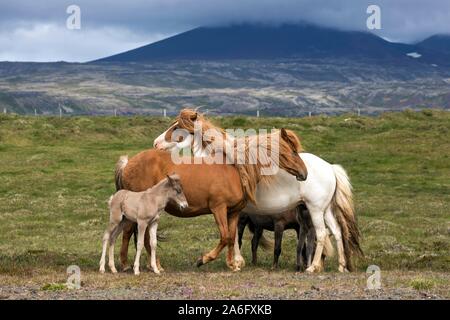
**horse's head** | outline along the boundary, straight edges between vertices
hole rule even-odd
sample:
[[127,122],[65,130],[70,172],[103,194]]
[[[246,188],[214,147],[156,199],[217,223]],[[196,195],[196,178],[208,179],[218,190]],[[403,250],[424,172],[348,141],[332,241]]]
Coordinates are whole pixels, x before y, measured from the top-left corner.
[[178,120],[177,120],[164,132],[155,139],[153,144],[154,148],[162,150],[171,151],[175,149],[180,150],[191,146],[193,141],[193,135],[188,131],[184,130],[180,128]]
[[199,115],[195,110],[189,109],[183,109],[180,113],[175,122],[164,132],[154,140],[154,147],[162,150],[171,151],[174,149],[183,149],[192,146],[193,140],[194,130],[195,124],[198,120]]
[[279,163],[281,168],[293,175],[300,181],[303,181],[307,179],[308,172],[306,166],[300,156],[299,153],[303,150],[299,139],[295,133],[290,130],[286,130],[283,128],[280,132],[280,147],[279,153],[280,159]]
[[179,206],[180,210],[184,210],[188,207],[188,203],[182,188],[180,176],[177,174],[173,174],[171,175],[167,175],[167,188],[166,193],[169,197],[172,200]]
[[[158,149],[169,151],[175,150],[180,150],[186,148],[190,148],[195,156],[203,157],[210,151],[212,143],[222,141],[221,139],[216,139],[218,136],[223,137],[223,132],[220,128],[216,128],[213,124],[204,118],[203,115],[192,109],[182,109],[175,122],[164,132],[154,140],[154,147]],[[209,147],[209,150],[204,149]]]

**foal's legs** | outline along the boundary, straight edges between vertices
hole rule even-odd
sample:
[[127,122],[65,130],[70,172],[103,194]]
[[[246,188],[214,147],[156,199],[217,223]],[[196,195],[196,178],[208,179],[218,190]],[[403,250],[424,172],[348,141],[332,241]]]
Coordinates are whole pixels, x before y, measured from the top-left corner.
[[254,235],[253,235],[251,244],[252,246],[252,264],[255,265],[257,264],[257,251],[260,239],[263,233],[263,229],[260,227],[256,225],[255,224],[254,231]]
[[[128,264],[128,252],[129,244],[130,240],[133,235],[135,229],[136,223],[129,221],[129,223],[124,227],[120,255],[120,259],[121,263],[122,271],[126,271],[130,269],[130,267]],[[150,257],[151,254],[151,250],[149,242],[149,232],[147,228],[144,238],[144,245],[147,252]],[[164,270],[160,265],[159,257],[157,259],[157,264],[160,271]]]
[[272,269],[277,269],[278,267],[278,262],[281,251],[282,240],[284,229],[284,225],[281,223],[276,223],[274,227],[275,244],[274,247],[274,258],[273,262]]
[[338,251],[339,271],[339,272],[343,272],[348,271],[347,268],[343,245],[341,229],[334,216],[330,208],[329,207],[326,211],[325,216],[325,220],[326,224],[331,231],[335,238]]
[[118,236],[122,231],[124,226],[127,222],[123,218],[118,224],[115,228],[110,234],[109,243],[109,259],[108,264],[110,269],[112,273],[117,273],[117,269],[115,268],[114,255],[114,248],[115,242]]
[[[150,238],[150,227],[147,227],[144,238],[144,246],[148,255],[148,257],[147,266],[149,270],[152,269],[151,263],[151,259],[152,249],[150,243],[151,239]],[[159,257],[156,256],[156,263],[157,267],[160,272],[163,272],[164,270],[161,266]]]
[[131,221],[127,221],[129,222],[124,226],[120,254],[120,259],[122,271],[126,271],[130,269],[130,267],[128,264],[128,250],[130,239],[133,234],[135,226],[135,223]]
[[150,259],[150,263],[151,267],[156,274],[159,274],[160,272],[157,265],[156,259],[157,239],[157,235],[158,221],[156,220],[151,223],[148,229],[149,229],[150,239],[151,252]]
[[211,261],[216,259],[218,255],[222,250],[228,243],[230,241],[229,234],[227,218],[227,208],[225,204],[223,204],[211,209],[219,229],[220,233],[220,241],[218,245],[212,250],[198,259],[197,264],[198,267]]
[[103,239],[103,245],[101,259],[99,264],[100,264],[99,272],[103,273],[105,272],[105,267],[106,253],[111,235],[113,231],[117,228],[117,224],[112,222],[110,222],[104,234]]
[[297,233],[297,237],[298,241],[297,246],[296,269],[298,271],[299,271],[303,270],[304,266],[303,253],[303,249],[305,245],[306,236],[307,234],[306,225],[302,222],[297,230],[296,228]]
[[[238,245],[240,249],[242,245],[242,239],[244,231],[249,219],[247,215],[245,214],[241,214],[238,221]],[[235,244],[236,246],[236,243]]]
[[135,276],[140,274],[139,268],[140,264],[140,258],[142,250],[144,246],[144,238],[146,229],[148,225],[148,221],[140,220],[138,220],[138,237],[136,255],[134,265],[134,272]]
[[315,229],[317,241],[315,253],[313,260],[312,265],[305,270],[308,272],[317,272],[321,271],[322,265],[321,261],[324,244],[327,233],[326,230],[324,218],[324,212],[317,208],[311,207],[313,208],[308,208],[310,213],[313,225]]

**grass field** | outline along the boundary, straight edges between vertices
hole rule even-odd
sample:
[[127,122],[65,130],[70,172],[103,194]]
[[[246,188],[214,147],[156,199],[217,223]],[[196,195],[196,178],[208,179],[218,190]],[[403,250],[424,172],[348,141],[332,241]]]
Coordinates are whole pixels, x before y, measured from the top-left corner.
[[[67,118],[0,115],[0,298],[271,298],[450,298],[450,112],[426,110],[422,112],[387,113],[375,118],[353,116],[298,118],[249,118],[237,117],[215,118],[216,123],[225,128],[262,128],[283,127],[295,130],[301,138],[306,150],[334,163],[340,163],[348,171],[353,183],[357,213],[363,236],[362,245],[367,257],[357,261],[357,273],[337,275],[337,261],[328,261],[325,273],[310,275],[295,273],[295,237],[293,232],[287,232],[284,239],[280,271],[270,271],[272,252],[259,251],[259,266],[247,266],[239,273],[231,273],[226,267],[223,253],[220,259],[199,269],[195,267],[195,261],[204,252],[215,246],[218,240],[218,232],[212,215],[183,220],[165,214],[161,219],[160,227],[167,238],[167,242],[160,242],[159,256],[166,271],[161,277],[145,272],[139,278],[131,274],[101,275],[97,272],[101,248],[101,238],[108,219],[106,200],[114,191],[113,170],[118,157],[123,154],[133,155],[152,146],[153,139],[168,126],[172,119],[151,117],[73,117]],[[80,266],[82,273],[82,290],[65,290],[61,284],[67,280],[66,268],[73,264]],[[372,264],[379,265],[382,273],[382,290],[366,291],[366,267]],[[243,256],[250,262],[249,236],[247,232],[243,248]],[[134,248],[130,248],[130,260],[134,255]]]

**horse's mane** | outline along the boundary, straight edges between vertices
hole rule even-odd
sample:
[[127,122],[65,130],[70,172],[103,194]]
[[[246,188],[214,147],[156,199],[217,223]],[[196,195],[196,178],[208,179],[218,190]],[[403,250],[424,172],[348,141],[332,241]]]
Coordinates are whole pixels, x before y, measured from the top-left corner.
[[[238,151],[242,151],[245,158],[243,163],[232,162],[238,171],[245,196],[251,202],[256,203],[256,187],[259,182],[269,184],[273,179],[275,175],[264,175],[260,173],[264,168],[269,169],[271,165],[274,165],[273,159],[277,159],[281,168],[293,167],[292,158],[289,156],[294,149],[297,153],[303,150],[299,139],[295,133],[290,130],[285,130],[289,138],[289,142],[281,138],[280,129],[271,133],[241,137],[237,138],[227,134],[223,129],[215,125],[204,117],[202,114],[192,109],[183,109],[177,118],[179,128],[185,129],[192,134],[194,133],[194,126],[196,121],[202,121],[202,134],[211,129],[216,130],[227,141],[231,141],[233,155],[229,155],[229,149],[219,147],[225,156],[235,158]],[[279,146],[278,150],[272,148],[271,142],[274,135],[278,135]],[[211,147],[214,141],[210,140],[202,140],[203,147]],[[263,148],[265,152],[258,152],[259,148]]]

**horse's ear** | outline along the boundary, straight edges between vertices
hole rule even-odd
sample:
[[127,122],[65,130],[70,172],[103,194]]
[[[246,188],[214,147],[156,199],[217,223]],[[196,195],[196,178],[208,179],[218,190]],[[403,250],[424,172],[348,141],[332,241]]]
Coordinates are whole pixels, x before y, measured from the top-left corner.
[[290,140],[287,132],[285,128],[281,128],[281,138],[286,141],[289,142],[290,142]]
[[173,179],[167,174],[166,174],[168,181],[172,186],[173,183]]
[[299,152],[300,146],[298,145],[299,143],[296,139],[289,135],[289,134],[286,129],[282,128],[281,131],[281,138],[287,142],[295,152]]

